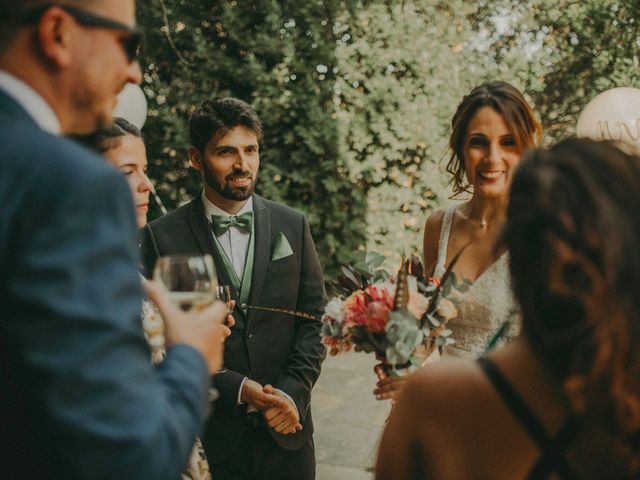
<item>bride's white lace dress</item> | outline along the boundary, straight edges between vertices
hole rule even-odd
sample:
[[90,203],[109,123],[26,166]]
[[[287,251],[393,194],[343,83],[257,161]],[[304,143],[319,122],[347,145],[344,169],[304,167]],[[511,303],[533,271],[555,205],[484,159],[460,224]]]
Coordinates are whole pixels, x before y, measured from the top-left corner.
[[[511,340],[519,333],[521,323],[519,310],[512,293],[508,262],[508,253],[504,253],[501,257],[477,278],[466,292],[459,292],[458,316],[449,322],[448,326],[453,332],[453,337],[456,341],[455,345],[445,348],[445,353],[457,356],[476,358],[480,357],[485,351],[488,343],[506,321],[511,321],[508,329],[500,343]],[[447,247],[454,216],[455,206],[445,210],[439,242],[437,261],[434,276],[441,278],[446,269]]]

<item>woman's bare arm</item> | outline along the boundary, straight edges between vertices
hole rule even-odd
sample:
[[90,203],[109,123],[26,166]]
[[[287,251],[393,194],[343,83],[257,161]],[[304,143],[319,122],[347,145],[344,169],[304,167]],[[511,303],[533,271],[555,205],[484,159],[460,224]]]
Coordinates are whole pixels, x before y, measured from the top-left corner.
[[425,224],[423,239],[423,255],[425,270],[425,274],[428,276],[433,276],[435,270],[437,259],[440,234],[444,216],[444,210],[437,210],[428,217]]

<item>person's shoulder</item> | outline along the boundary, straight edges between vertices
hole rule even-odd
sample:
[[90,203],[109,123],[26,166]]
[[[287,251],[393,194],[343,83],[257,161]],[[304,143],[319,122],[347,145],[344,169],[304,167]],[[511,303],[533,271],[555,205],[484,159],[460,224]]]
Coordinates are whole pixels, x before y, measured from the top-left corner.
[[46,190],[48,184],[59,190],[65,188],[82,189],[101,187],[106,184],[122,182],[122,176],[96,153],[68,138],[54,135],[44,131],[28,122],[14,121],[10,122],[2,122],[3,132],[1,138],[3,147],[0,153],[5,169],[26,184],[37,184],[39,188]]
[[446,209],[437,209],[429,215],[425,223],[423,238],[423,252],[426,270],[428,274],[433,274],[435,269],[439,247],[440,236]]
[[462,383],[466,382],[469,377],[474,378],[480,378],[481,372],[476,361],[470,359],[447,356],[436,362],[428,364],[418,370],[410,379],[410,383],[415,383],[417,388],[426,386],[427,391],[433,382],[442,384],[442,388],[437,390],[448,389],[454,389]]
[[258,208],[261,204],[272,212],[278,215],[289,218],[301,220],[305,217],[304,213],[294,208],[279,202],[273,201],[256,195],[254,198],[254,202]]
[[443,223],[444,217],[446,210],[445,208],[441,208],[433,211],[427,218],[425,222],[425,235],[434,236],[438,237]]
[[153,229],[158,228],[166,228],[171,225],[178,223],[182,223],[186,217],[190,215],[194,206],[194,202],[198,201],[200,198],[195,198],[173,210],[149,222],[148,226]]
[[423,367],[410,378],[400,400],[413,403],[416,409],[428,405],[429,415],[435,415],[445,421],[469,411],[482,395],[486,387],[486,382],[480,369],[474,360],[448,357],[440,361]]

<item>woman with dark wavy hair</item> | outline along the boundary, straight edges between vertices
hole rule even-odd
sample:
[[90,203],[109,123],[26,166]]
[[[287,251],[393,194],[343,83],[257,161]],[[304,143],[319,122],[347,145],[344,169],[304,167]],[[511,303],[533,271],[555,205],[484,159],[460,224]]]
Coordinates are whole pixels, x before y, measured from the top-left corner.
[[525,157],[514,176],[502,241],[510,253],[510,268],[516,297],[522,312],[523,334],[509,345],[499,348],[477,361],[449,358],[422,370],[408,381],[383,437],[376,474],[377,479],[480,479],[559,478],[563,479],[640,478],[640,228],[640,157],[624,153],[613,145],[584,139],[569,139],[550,148],[533,151]]
[[440,278],[458,253],[463,252],[452,269],[457,276],[473,281],[472,287],[459,298],[459,315],[450,324],[456,344],[447,351],[455,355],[476,358],[483,353],[489,341],[507,321],[512,321],[511,336],[517,334],[519,319],[516,306],[512,296],[508,272],[508,251],[495,248],[496,240],[504,225],[511,181],[515,170],[526,150],[536,146],[541,141],[542,129],[533,111],[519,90],[504,81],[493,81],[479,85],[463,98],[452,119],[452,130],[449,141],[451,154],[447,169],[452,176],[454,197],[467,192],[470,196],[466,201],[433,213],[426,221],[424,236],[424,252],[425,264],[432,267],[433,276]]
[[[536,146],[541,141],[542,128],[532,109],[518,89],[503,81],[492,81],[477,86],[462,99],[452,119],[452,129],[449,141],[451,154],[447,170],[451,173],[454,197],[467,193],[469,198],[448,208],[435,211],[426,221],[423,242],[425,264],[428,276],[441,278],[455,257],[460,255],[452,270],[459,279],[463,278],[474,282],[467,291],[458,293],[458,315],[448,323],[456,343],[445,348],[445,354],[471,358],[478,358],[496,338],[500,343],[516,337],[520,327],[520,319],[508,272],[508,252],[503,248],[495,249],[496,240],[504,225],[512,176],[525,151]],[[396,399],[406,378],[384,376],[379,373],[380,379],[374,391],[378,399]],[[432,355],[428,361],[435,360],[438,355]]]

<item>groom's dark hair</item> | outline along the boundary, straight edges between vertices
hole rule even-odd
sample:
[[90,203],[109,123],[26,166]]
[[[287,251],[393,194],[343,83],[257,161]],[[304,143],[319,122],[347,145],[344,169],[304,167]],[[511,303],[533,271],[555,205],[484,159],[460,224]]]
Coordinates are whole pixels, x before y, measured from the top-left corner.
[[262,124],[256,112],[248,103],[235,98],[228,97],[217,99],[207,99],[192,113],[189,119],[190,143],[203,154],[206,145],[210,140],[220,138],[236,126],[243,126],[255,133],[260,143],[262,139]]

